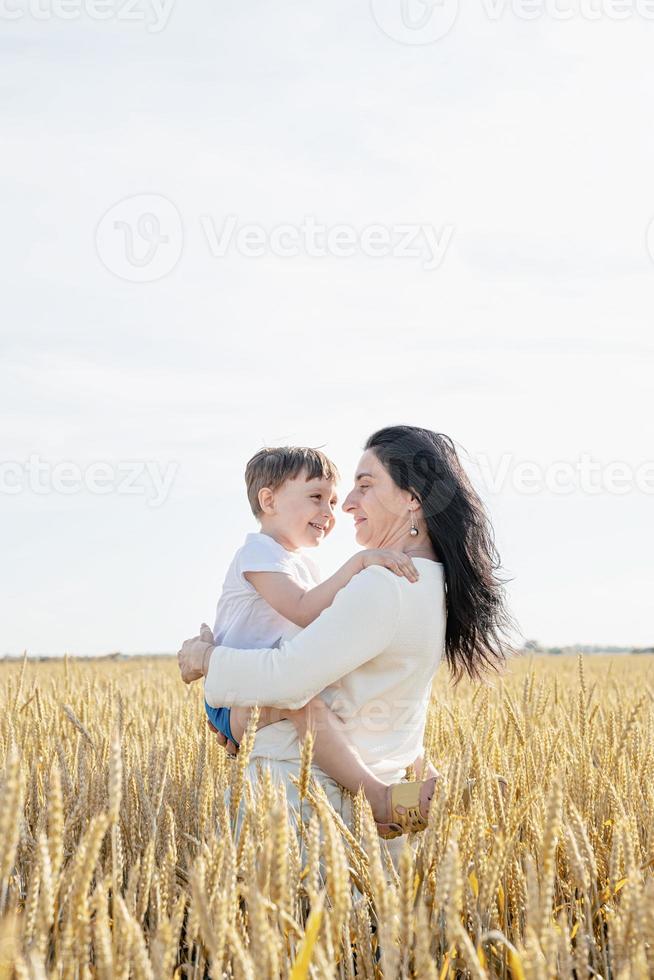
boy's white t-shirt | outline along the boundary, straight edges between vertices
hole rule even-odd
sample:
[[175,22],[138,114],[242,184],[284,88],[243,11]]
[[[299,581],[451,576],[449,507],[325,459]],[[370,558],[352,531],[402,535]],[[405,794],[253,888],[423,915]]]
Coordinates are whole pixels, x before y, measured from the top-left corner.
[[275,611],[244,576],[245,572],[269,571],[287,574],[303,589],[309,590],[320,584],[321,578],[319,569],[315,562],[302,552],[290,552],[270,536],[261,532],[247,534],[243,547],[238,549],[227,571],[221,595],[217,605],[214,633],[214,643],[237,649],[270,648],[278,647],[282,636],[287,637],[300,629]]

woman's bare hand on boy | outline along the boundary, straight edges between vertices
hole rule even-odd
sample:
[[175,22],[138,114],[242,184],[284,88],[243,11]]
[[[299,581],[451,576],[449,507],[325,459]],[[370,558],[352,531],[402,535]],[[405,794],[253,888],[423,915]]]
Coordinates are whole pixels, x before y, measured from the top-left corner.
[[178,663],[183,681],[188,684],[206,675],[210,659],[214,648],[213,635],[207,625],[202,623],[200,635],[185,641],[177,655]]
[[200,630],[200,639],[213,645],[214,641],[213,631],[211,629],[206,623],[202,623]]
[[402,552],[386,549],[369,549],[360,552],[363,569],[375,565],[379,565],[387,568],[399,576],[403,576],[413,583],[419,580],[419,573],[411,558]]
[[218,741],[226,750],[228,755],[235,756],[238,754],[238,747],[213,725],[209,719],[207,719],[207,724],[211,731],[215,734]]

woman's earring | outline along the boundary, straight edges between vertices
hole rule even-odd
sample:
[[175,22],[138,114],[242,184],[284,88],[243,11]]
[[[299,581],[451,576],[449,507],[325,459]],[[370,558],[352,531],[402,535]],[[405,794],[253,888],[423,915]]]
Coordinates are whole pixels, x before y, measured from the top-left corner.
[[412,511],[411,512],[411,524],[410,535],[415,537],[416,536],[417,536],[419,532],[417,527],[414,522],[414,515]]

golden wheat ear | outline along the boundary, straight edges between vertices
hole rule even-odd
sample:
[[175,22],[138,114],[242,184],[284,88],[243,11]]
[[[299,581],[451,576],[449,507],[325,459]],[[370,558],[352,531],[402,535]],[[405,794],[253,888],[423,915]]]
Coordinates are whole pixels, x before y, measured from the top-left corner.
[[314,765],[312,737],[306,737],[294,762],[254,758],[256,711],[252,715],[237,758],[231,759],[206,725],[202,692],[180,685],[173,657],[0,663],[0,973],[10,978],[80,977],[166,980],[185,976],[397,978],[509,977],[654,976],[654,874],[652,747],[654,740],[653,658],[636,656],[606,658],[543,657],[536,666],[517,662],[498,690],[471,684],[443,690],[429,703],[423,755],[441,769],[423,832],[394,839],[381,837],[366,795],[341,793]]

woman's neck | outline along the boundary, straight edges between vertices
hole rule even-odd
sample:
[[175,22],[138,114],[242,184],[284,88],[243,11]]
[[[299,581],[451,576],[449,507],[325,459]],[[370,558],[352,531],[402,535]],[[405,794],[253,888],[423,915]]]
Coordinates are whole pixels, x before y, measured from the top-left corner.
[[425,535],[420,535],[418,539],[408,535],[404,535],[397,543],[381,545],[384,547],[399,551],[411,557],[418,557],[428,559],[434,561],[439,561],[430,539]]
[[412,536],[402,529],[386,536],[374,544],[366,545],[370,547],[399,551],[411,557],[419,557],[437,562],[440,560],[434,549],[428,534],[421,527],[418,536]]
[[411,545],[402,550],[404,554],[410,557],[418,557],[438,562],[439,560],[431,544],[422,546],[418,545],[412,547]]

